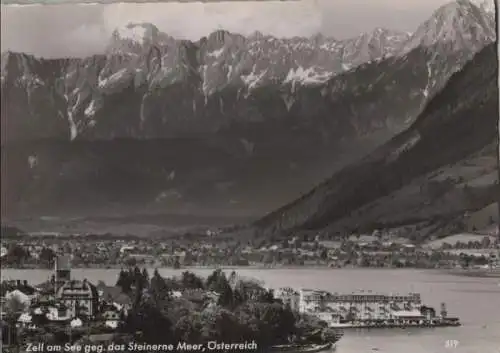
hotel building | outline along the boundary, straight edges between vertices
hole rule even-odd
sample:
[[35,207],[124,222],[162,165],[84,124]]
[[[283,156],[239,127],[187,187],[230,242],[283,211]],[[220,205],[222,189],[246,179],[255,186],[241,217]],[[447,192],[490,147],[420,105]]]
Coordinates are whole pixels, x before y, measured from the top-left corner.
[[365,292],[346,294],[331,293],[324,291],[302,289],[299,293],[299,311],[305,313],[313,313],[324,320],[329,321],[341,319],[348,320],[386,320],[403,317],[417,317],[421,316],[420,310],[421,304],[420,294],[416,293],[412,293],[405,295],[393,294],[395,295],[378,294],[370,292]]

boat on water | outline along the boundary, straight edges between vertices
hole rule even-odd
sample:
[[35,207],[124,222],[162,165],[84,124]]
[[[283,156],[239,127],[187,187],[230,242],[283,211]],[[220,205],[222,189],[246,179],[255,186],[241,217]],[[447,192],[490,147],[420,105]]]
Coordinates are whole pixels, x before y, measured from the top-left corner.
[[278,345],[271,347],[270,353],[309,353],[330,352],[334,352],[336,349],[336,344],[332,342],[321,344],[298,344]]

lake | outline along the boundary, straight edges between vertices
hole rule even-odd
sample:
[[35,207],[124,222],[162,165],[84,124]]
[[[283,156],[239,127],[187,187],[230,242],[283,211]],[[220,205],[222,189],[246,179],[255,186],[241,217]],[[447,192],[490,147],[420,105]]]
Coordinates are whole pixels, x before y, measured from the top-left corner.
[[[268,269],[262,270],[243,268],[236,270],[239,275],[259,279],[266,285],[273,288],[285,287],[322,289],[334,292],[349,292],[361,290],[389,293],[399,293],[416,292],[421,293],[423,302],[434,307],[439,311],[441,302],[445,302],[450,316],[459,316],[463,326],[454,328],[375,330],[353,332],[347,331],[338,345],[337,353],[366,353],[376,351],[386,353],[500,353],[500,279],[461,277],[442,273],[438,271],[412,270],[342,269]],[[86,278],[94,283],[101,280],[109,284],[115,284],[119,270],[76,269],[71,272],[73,277],[79,279]],[[47,270],[14,270],[4,269],[2,273],[2,279],[25,279],[32,283],[39,283],[48,279],[51,273]],[[184,270],[160,269],[159,272],[165,277],[179,275]],[[213,271],[205,269],[190,270],[205,277]]]

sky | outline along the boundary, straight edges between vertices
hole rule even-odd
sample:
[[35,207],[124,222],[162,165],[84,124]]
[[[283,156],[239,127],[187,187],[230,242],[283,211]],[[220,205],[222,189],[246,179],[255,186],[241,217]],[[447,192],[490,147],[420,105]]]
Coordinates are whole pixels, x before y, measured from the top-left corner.
[[149,22],[155,24],[160,30],[178,38],[197,40],[215,30],[222,29],[246,35],[258,31],[280,37],[303,36],[311,36],[320,33],[340,39],[349,38],[378,27],[412,32],[439,7],[451,0],[303,0],[299,1],[262,1],[191,3],[148,3],[136,4],[132,3],[61,5],[1,5],[1,52],[8,50],[28,53],[44,57],[85,56],[103,52],[113,30],[131,23]]

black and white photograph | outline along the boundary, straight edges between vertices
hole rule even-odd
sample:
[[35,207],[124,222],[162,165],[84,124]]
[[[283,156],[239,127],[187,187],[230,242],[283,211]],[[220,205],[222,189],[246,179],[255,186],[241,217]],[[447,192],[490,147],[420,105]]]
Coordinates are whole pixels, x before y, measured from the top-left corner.
[[2,353],[54,352],[239,353],[500,353],[500,153],[498,13],[497,0],[393,0],[201,1],[76,3],[15,3],[9,0],[1,4],[1,187],[0,320]]

